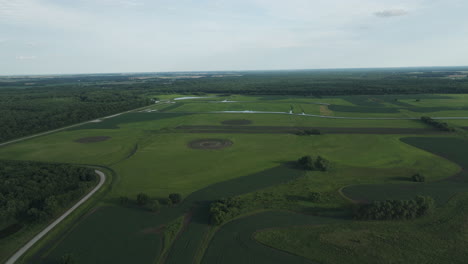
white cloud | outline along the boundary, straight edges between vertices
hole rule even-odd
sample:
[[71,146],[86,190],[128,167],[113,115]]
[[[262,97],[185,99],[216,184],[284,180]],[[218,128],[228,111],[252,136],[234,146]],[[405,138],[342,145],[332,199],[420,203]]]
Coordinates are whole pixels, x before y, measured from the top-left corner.
[[22,55],[20,56],[16,56],[16,60],[33,60],[37,59],[37,56],[26,56]]
[[378,17],[385,18],[400,16],[403,16],[408,14],[408,11],[407,11],[403,9],[388,9],[390,10],[385,10],[373,13]]
[[[447,40],[452,34],[467,40],[465,30],[468,20],[463,12],[468,7],[467,0],[273,0],[104,0],[0,0],[0,57],[14,60],[16,54],[16,69],[0,63],[0,71],[22,72],[32,70],[53,72],[110,71],[194,70],[210,68],[215,69],[246,68],[322,67],[363,66],[365,61],[381,64],[386,60],[376,60],[382,55],[376,51],[392,49],[403,49],[410,43],[429,45],[433,40],[427,40],[428,35],[446,42],[448,46],[455,46]],[[436,20],[441,22],[434,25],[446,30],[437,30],[425,25]],[[404,20],[391,20],[390,17],[412,14]],[[461,48],[457,53],[460,60],[468,58]],[[41,60],[41,65],[21,61]]]

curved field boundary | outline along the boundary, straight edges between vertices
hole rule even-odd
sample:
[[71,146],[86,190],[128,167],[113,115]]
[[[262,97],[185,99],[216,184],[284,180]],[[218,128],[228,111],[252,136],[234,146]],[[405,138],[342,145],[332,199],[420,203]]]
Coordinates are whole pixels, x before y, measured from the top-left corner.
[[46,235],[55,227],[59,224],[69,215],[85,202],[102,187],[106,180],[106,175],[102,172],[98,170],[94,170],[99,176],[99,181],[98,185],[94,188],[85,196],[81,199],[72,207],[38,234],[25,245],[21,248],[11,257],[4,264],[13,264],[22,256],[33,246]]
[[430,195],[440,204],[447,202],[451,197],[460,192],[468,191],[468,162],[468,141],[458,138],[440,138],[414,137],[412,138],[404,138],[400,140],[403,142],[447,159],[459,165],[462,169],[460,172],[445,179],[433,182],[421,183],[415,183],[411,182],[396,184],[377,184],[355,185],[346,187],[342,189],[342,194],[346,197],[355,201],[367,201],[391,199],[411,199],[418,195]]
[[202,264],[215,264],[213,263],[234,264],[240,263],[247,264],[251,263],[256,264],[287,263],[296,264],[309,263],[307,264],[317,263],[303,257],[294,255],[265,245],[255,240],[254,236],[256,232],[266,229],[275,228],[293,227],[296,226],[328,224],[339,220],[332,218],[328,218],[295,213],[282,211],[269,211],[237,219],[222,226],[214,236],[209,245],[202,260]]

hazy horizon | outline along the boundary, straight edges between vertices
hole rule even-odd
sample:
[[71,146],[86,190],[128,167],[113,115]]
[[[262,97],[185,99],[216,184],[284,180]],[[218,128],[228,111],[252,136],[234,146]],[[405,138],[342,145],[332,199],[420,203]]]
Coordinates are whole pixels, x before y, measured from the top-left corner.
[[233,70],[204,70],[182,71],[161,71],[121,72],[81,72],[59,73],[52,73],[30,74],[0,74],[0,77],[4,77],[41,76],[62,76],[85,75],[127,75],[150,74],[172,74],[195,73],[201,74],[204,73],[228,73],[269,72],[296,71],[357,71],[361,70],[365,71],[380,70],[387,70],[398,69],[405,70],[403,69],[411,70],[446,69],[468,70],[468,65],[460,65],[458,66],[419,66],[397,67],[373,67],[351,68],[321,68],[299,69],[275,69]]
[[230,1],[222,0],[182,1],[114,0],[0,0],[0,75],[28,75],[169,72],[299,70],[312,69],[398,68],[421,67],[462,67],[468,64],[468,54],[465,50],[468,45],[467,19],[468,2],[459,0],[420,0],[408,1],[334,0],[324,1],[292,0],[287,2],[275,0],[248,0]]

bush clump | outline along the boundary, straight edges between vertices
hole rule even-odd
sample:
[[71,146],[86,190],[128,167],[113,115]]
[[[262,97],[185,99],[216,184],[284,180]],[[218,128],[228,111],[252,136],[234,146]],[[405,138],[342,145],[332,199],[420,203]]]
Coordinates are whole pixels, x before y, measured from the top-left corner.
[[219,225],[233,218],[238,215],[239,215],[240,211],[243,206],[241,201],[237,198],[230,198],[226,199],[222,199],[212,203],[210,206],[210,222],[214,225]]
[[317,156],[315,159],[311,156],[304,156],[299,159],[298,159],[297,163],[299,166],[305,170],[316,171],[325,171],[328,169],[329,163],[327,160],[320,156]]
[[416,174],[414,174],[411,178],[413,182],[425,182],[425,177],[422,175],[418,173]]
[[171,199],[172,204],[177,204],[181,202],[182,200],[182,195],[178,193],[171,193],[169,196],[170,201]]
[[412,200],[396,200],[376,201],[372,203],[359,206],[355,212],[355,218],[361,220],[397,220],[412,219],[423,216],[431,212],[434,208],[434,201],[431,197],[427,196],[418,196]]
[[137,204],[141,206],[146,205],[149,201],[149,196],[147,194],[143,193],[139,193],[137,196],[136,200]]

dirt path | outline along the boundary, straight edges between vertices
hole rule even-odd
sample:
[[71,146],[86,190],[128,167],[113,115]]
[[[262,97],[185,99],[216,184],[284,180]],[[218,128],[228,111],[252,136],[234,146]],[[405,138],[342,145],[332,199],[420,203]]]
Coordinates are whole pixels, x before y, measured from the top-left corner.
[[4,264],[12,264],[16,262],[23,255],[36,243],[44,237],[48,233],[81,205],[86,202],[89,198],[99,190],[105,182],[106,178],[105,174],[98,170],[94,170],[99,176],[100,179],[98,184],[95,188],[68,210],[61,216],[48,226],[42,231],[21,248],[11,257]]

